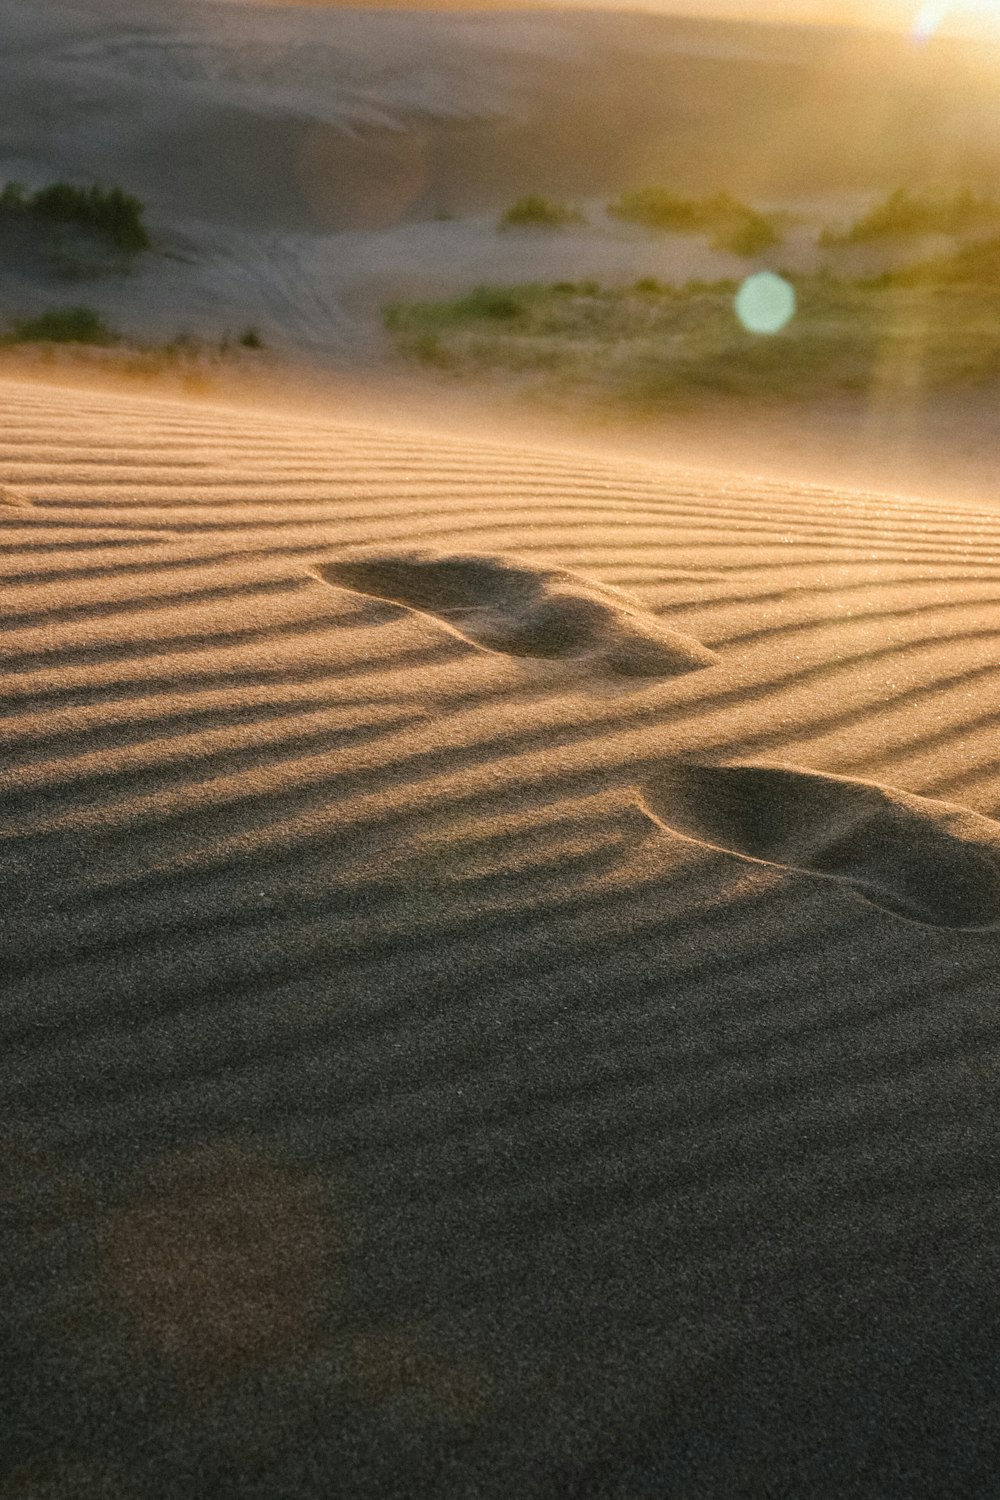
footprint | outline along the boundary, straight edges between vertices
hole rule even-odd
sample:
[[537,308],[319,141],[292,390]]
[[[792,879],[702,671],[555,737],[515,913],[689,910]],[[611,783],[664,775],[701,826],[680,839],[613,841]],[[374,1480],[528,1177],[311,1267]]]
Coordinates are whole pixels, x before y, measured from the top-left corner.
[[442,555],[421,551],[363,551],[319,565],[314,571],[323,581],[432,615],[463,638],[480,647],[517,656],[580,660],[606,674],[621,677],[656,677],[681,674],[712,665],[719,658],[697,639],[669,630],[630,596],[563,570],[526,566],[514,559],[481,555]]
[[1000,824],[968,809],[864,781],[789,768],[747,764],[721,765],[682,763],[663,771],[644,785],[644,807],[659,823],[693,840],[747,858],[842,881],[874,905],[918,922],[949,928],[978,928],[1000,924]]
[[32,502],[21,494],[8,486],[0,484],[0,506],[15,508],[30,508]]

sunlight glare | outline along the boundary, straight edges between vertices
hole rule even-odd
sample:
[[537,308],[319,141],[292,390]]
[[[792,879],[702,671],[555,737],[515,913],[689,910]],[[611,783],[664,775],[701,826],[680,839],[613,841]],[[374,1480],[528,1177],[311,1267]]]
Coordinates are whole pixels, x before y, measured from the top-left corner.
[[939,34],[977,36],[995,40],[1000,28],[1000,0],[922,0],[910,29],[911,40],[923,44]]
[[927,41],[934,35],[947,15],[950,8],[949,0],[925,0],[918,13],[911,31],[912,38],[919,42]]

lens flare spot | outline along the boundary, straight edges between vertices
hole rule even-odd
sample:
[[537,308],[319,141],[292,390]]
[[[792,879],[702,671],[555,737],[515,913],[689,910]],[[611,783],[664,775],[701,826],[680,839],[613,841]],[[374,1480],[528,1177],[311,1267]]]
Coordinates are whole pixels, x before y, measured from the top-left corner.
[[735,312],[740,322],[749,332],[766,335],[779,333],[788,323],[796,312],[796,296],[794,288],[787,280],[773,272],[761,272],[750,276],[742,283],[735,297]]
[[269,1362],[307,1346],[328,1293],[331,1234],[308,1184],[265,1157],[224,1142],[164,1159],[142,1177],[106,1227],[102,1259],[103,1277],[131,1327],[163,1354],[199,1366],[205,1373]]

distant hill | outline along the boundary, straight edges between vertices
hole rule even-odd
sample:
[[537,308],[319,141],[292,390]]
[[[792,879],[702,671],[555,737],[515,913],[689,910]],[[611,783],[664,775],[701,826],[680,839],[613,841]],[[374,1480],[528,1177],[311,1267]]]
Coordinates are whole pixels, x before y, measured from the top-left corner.
[[1000,70],[993,52],[950,42],[915,50],[905,40],[879,34],[600,12],[429,13],[222,3],[218,0],[80,0],[39,9],[0,0],[0,175],[26,177],[35,186],[58,177],[121,181],[161,218],[272,230],[377,227],[447,211],[493,210],[525,191],[572,197],[661,181],[695,194],[722,188],[747,197],[848,188],[885,188],[946,175],[994,190],[1000,180],[1000,118],[995,107]]

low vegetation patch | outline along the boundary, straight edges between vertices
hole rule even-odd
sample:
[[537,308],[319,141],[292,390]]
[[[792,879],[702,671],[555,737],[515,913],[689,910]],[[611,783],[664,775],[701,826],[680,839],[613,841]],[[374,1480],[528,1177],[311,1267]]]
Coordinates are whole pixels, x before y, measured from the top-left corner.
[[70,306],[49,309],[35,317],[13,320],[5,341],[9,343],[73,343],[97,345],[107,345],[117,342],[117,336],[95,309],[85,306]]
[[457,374],[515,374],[532,388],[558,395],[576,392],[629,403],[686,402],[714,394],[782,399],[849,391],[911,392],[950,383],[1000,378],[1000,242],[996,242],[988,258],[983,247],[978,281],[967,267],[964,282],[953,266],[953,279],[846,281],[824,274],[794,277],[797,314],[780,333],[765,336],[746,331],[735,314],[736,281],[693,282],[679,288],[645,276],[630,287],[601,287],[592,282],[486,287],[456,299],[392,304],[384,319],[404,357]]
[[986,296],[992,288],[1000,287],[1000,239],[992,238],[962,247],[958,251],[897,270],[890,270],[858,283],[857,285],[875,290],[882,288],[923,288],[926,293],[933,289],[966,288],[970,293],[977,288]]
[[1000,201],[975,194],[967,188],[950,195],[920,195],[900,187],[844,231],[825,229],[820,237],[820,244],[829,247],[865,243],[893,237],[915,236],[936,233],[956,235],[985,227],[1000,226]]
[[760,213],[726,193],[703,199],[684,199],[661,187],[649,187],[628,192],[609,205],[607,211],[613,217],[669,232],[708,235],[716,248],[747,257],[756,256],[780,243],[781,237],[775,220]]
[[60,378],[108,381],[122,385],[181,392],[190,397],[215,395],[233,388],[260,389],[260,382],[279,378],[283,388],[291,371],[276,364],[271,357],[244,343],[233,331],[218,339],[202,339],[185,332],[164,343],[145,342],[112,335],[108,342],[48,337],[50,325],[46,317],[43,336],[36,336],[35,327],[41,320],[20,320],[17,333],[0,334],[0,370],[18,375],[29,372],[59,373]]
[[91,186],[86,188],[63,182],[55,183],[31,193],[18,183],[8,182],[0,193],[0,216],[13,217],[33,216],[37,219],[54,223],[78,225],[95,231],[109,238],[117,249],[129,255],[150,248],[151,241],[143,219],[143,207],[139,200],[118,187]]
[[583,215],[577,210],[559,202],[553,201],[539,195],[527,195],[518,200],[502,214],[499,223],[499,228],[526,227],[560,228],[585,222]]
[[96,309],[85,306],[68,306],[48,309],[37,316],[14,319],[0,336],[0,349],[11,351],[39,345],[46,358],[56,355],[52,345],[76,346],[65,351],[68,358],[91,356],[113,361],[108,367],[129,375],[152,376],[173,372],[202,374],[234,365],[247,369],[258,364],[258,354],[268,348],[256,328],[247,328],[237,334],[227,333],[218,341],[207,340],[183,331],[167,342],[147,343],[123,337],[111,328]]

